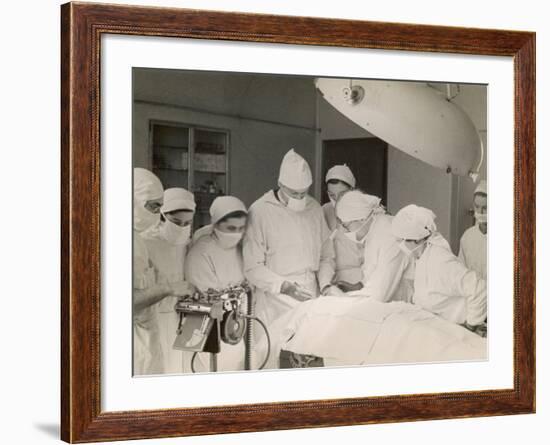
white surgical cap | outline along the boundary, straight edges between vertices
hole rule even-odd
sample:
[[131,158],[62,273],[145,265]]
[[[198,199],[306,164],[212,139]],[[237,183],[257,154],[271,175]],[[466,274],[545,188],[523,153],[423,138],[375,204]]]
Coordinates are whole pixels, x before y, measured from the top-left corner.
[[183,188],[170,188],[165,190],[164,195],[164,201],[161,210],[164,213],[166,213],[178,210],[186,210],[195,211],[196,206],[193,193],[190,192]]
[[353,188],[355,188],[356,184],[356,180],[350,168],[345,164],[341,165],[336,165],[329,169],[326,175],[325,182],[327,182],[334,179],[339,180],[347,184]]
[[144,206],[147,201],[160,199],[163,197],[163,187],[158,177],[148,170],[141,168],[134,168],[134,177],[133,192],[134,190],[133,205],[134,209],[133,216],[133,221],[134,229],[140,231],[144,230],[147,226],[147,220],[142,216],[148,212],[144,207]]
[[395,237],[410,240],[421,240],[437,230],[437,228],[434,221],[436,216],[431,210],[411,204],[401,209],[395,216],[392,221],[392,232]]
[[215,199],[210,207],[211,223],[215,224],[227,215],[234,212],[239,211],[246,213],[248,213],[246,208],[243,202],[239,199],[235,197],[231,196],[220,196]]
[[343,222],[349,222],[363,219],[369,216],[372,211],[379,208],[381,199],[375,196],[364,193],[358,190],[353,190],[343,194],[336,204],[336,216]]
[[486,180],[481,180],[479,184],[477,186],[474,192],[474,195],[480,193],[487,195],[487,184]]
[[285,154],[280,167],[279,182],[285,186],[293,190],[304,190],[311,186],[312,182],[312,174],[309,166],[306,160],[292,149]]
[[134,192],[134,200],[143,205],[148,201],[163,198],[163,187],[161,182],[157,176],[150,171],[142,168],[134,168],[134,184],[133,188]]

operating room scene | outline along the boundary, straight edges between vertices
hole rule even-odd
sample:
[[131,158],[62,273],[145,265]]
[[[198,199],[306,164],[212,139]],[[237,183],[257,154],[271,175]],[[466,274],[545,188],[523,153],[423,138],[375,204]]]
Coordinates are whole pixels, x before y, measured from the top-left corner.
[[132,68],[133,267],[132,325],[133,333],[133,376],[140,376],[352,366],[478,361],[487,360],[487,85],[422,81],[140,68]]

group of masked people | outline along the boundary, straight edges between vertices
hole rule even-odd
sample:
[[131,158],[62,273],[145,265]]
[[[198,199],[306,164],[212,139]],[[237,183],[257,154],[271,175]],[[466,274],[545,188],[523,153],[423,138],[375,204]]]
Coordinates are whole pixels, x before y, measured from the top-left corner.
[[[324,296],[355,295],[384,302],[401,301],[411,303],[481,335],[485,335],[487,318],[486,269],[487,197],[486,183],[482,181],[474,193],[475,225],[466,231],[461,240],[459,257],[453,254],[448,243],[437,230],[434,212],[413,204],[406,206],[393,217],[387,213],[379,198],[356,189],[356,179],[347,165],[337,165],[329,169],[325,178],[329,201],[322,207],[308,192],[314,180],[307,160],[291,149],[283,158],[276,187],[268,191],[247,208],[241,200],[232,196],[217,196],[210,208],[211,224],[192,232],[192,223],[196,206],[192,193],[182,188],[164,189],[159,179],[149,170],[134,168],[134,279],[133,288],[134,374],[182,373],[191,371],[191,354],[172,349],[179,320],[174,308],[177,299],[197,291],[218,290],[247,281],[253,290],[254,314],[268,327],[304,301]],[[236,345],[222,344],[218,359],[218,370],[244,370],[244,346],[242,341]],[[209,371],[207,354],[198,354],[195,370]],[[265,341],[263,330],[254,329],[254,342]]]

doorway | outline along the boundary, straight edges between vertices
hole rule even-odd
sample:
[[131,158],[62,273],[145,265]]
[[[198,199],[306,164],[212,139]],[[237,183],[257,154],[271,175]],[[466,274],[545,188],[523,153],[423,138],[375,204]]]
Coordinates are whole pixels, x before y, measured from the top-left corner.
[[328,201],[326,184],[324,180],[327,170],[335,165],[347,164],[351,169],[356,179],[356,187],[367,193],[380,197],[383,205],[387,207],[387,175],[388,147],[387,143],[380,139],[375,137],[363,138],[328,140],[323,140],[322,167],[322,189],[321,200],[322,204]]

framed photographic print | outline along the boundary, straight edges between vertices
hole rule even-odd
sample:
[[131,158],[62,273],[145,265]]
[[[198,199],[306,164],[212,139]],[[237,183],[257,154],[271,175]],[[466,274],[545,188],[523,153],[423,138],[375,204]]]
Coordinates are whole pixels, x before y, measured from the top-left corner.
[[70,443],[528,413],[535,411],[535,33],[147,7],[70,3],[62,5],[62,386],[62,439]]

